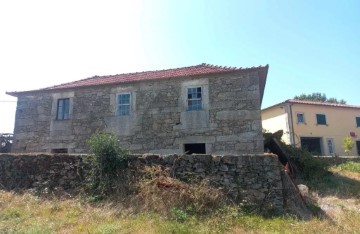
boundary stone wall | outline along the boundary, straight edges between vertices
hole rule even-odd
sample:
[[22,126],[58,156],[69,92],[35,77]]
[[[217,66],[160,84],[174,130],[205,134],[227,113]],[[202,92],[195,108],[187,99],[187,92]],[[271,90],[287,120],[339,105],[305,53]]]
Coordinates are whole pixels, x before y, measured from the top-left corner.
[[[170,167],[172,176],[182,180],[189,181],[196,179],[208,179],[211,185],[222,189],[235,201],[243,203],[255,204],[279,211],[283,211],[283,187],[280,174],[281,166],[276,155],[270,154],[265,154],[233,156],[229,155],[222,156],[202,155],[169,155],[165,156],[150,154],[142,155],[129,155],[129,170],[133,170],[145,165],[160,165],[166,167]],[[0,188],[10,190],[14,189],[47,188],[52,189],[56,187],[60,187],[65,190],[76,190],[84,181],[88,165],[84,159],[87,155],[51,154],[0,154]]]

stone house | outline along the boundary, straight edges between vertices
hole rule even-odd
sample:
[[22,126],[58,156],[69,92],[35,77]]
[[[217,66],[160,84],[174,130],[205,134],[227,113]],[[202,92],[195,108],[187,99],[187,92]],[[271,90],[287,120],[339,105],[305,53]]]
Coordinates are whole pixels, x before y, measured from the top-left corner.
[[213,154],[231,154],[236,155],[263,152],[263,145],[261,115],[261,103],[264,91],[269,65],[249,68],[240,68],[216,66],[207,64],[180,68],[105,76],[96,76],[81,80],[36,90],[6,93],[18,98],[12,152],[53,152],[84,153],[88,152],[86,141],[96,131],[112,132],[119,136],[119,142],[133,153],[181,154],[185,152]]

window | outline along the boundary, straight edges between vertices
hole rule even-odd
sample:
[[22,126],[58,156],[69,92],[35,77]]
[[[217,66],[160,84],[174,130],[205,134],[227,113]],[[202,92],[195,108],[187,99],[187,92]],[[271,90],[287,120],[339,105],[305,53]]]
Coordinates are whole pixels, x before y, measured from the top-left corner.
[[125,116],[130,115],[130,94],[128,93],[126,94],[119,94],[117,97],[117,101],[118,105],[117,114],[121,116]]
[[317,124],[320,125],[327,125],[326,120],[326,116],[323,114],[316,114]]
[[304,118],[304,114],[302,113],[297,113],[297,123],[299,124],[300,123],[304,124],[305,122]]
[[64,99],[58,99],[57,108],[57,120],[64,120],[69,119],[70,101],[70,99],[68,98]]
[[194,88],[188,88],[187,91],[187,110],[189,111],[198,110],[202,110],[202,88],[200,87],[196,87]]
[[193,144],[184,144],[184,150],[186,154],[206,154],[206,148],[205,143],[195,143]]
[[356,126],[359,127],[360,127],[360,117],[356,117]]

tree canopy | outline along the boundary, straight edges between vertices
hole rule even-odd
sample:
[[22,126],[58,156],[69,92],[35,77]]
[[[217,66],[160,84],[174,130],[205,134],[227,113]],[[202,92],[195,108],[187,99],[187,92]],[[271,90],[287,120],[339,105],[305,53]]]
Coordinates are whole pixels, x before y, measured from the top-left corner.
[[327,98],[325,94],[324,93],[320,93],[316,92],[317,93],[307,94],[302,94],[298,96],[295,96],[294,99],[301,100],[315,101],[320,102],[334,103],[339,104],[346,104],[346,101],[342,99],[338,100],[335,98]]

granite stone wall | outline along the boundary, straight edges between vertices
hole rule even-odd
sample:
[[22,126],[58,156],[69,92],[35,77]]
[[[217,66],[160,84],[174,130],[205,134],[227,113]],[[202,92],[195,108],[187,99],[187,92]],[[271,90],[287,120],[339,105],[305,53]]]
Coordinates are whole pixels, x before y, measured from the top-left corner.
[[0,189],[5,189],[10,190],[14,189],[47,188],[52,189],[56,187],[60,187],[66,190],[73,190],[82,184],[84,177],[83,178],[84,172],[83,170],[84,166],[83,157],[79,155],[74,155],[60,154],[56,155],[46,154],[0,154]]
[[[223,188],[230,197],[235,201],[243,203],[256,204],[264,207],[282,211],[283,207],[283,187],[280,174],[281,167],[276,155],[260,155],[222,156],[200,155],[187,155],[183,156],[173,155],[164,156],[149,154],[143,155],[129,155],[129,166],[127,170],[138,171],[142,166],[149,165],[158,165],[171,168],[173,176],[181,180],[189,181],[201,179],[207,179],[213,187]],[[75,190],[83,184],[85,177],[88,165],[84,159],[85,155],[77,155],[27,154],[0,154],[0,184],[3,189],[14,189],[45,188],[52,189],[60,187],[66,190]]]
[[[65,149],[70,153],[88,153],[88,147],[85,142],[93,133],[99,130],[114,133],[119,136],[121,145],[134,153],[177,154],[184,154],[184,144],[197,143],[205,144],[207,154],[228,154],[237,155],[249,153],[263,153],[263,145],[260,108],[259,76],[257,72],[249,70],[213,75],[174,78],[152,81],[145,81],[103,86],[37,92],[19,95],[18,100],[12,152],[51,152],[58,149]],[[188,87],[202,87],[202,95],[203,109],[196,111],[186,111],[187,89]],[[131,96],[131,112],[129,116],[120,116],[116,114],[117,110],[116,95],[128,92]],[[63,98],[70,98],[70,118],[66,120],[56,120],[57,100]]]

